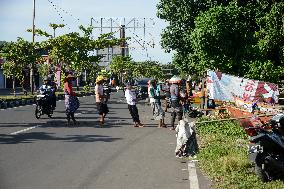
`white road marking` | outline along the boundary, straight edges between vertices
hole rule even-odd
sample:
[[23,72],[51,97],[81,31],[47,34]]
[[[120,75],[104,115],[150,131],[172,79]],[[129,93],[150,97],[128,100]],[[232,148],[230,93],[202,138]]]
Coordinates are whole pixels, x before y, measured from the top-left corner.
[[77,114],[73,114],[77,116],[78,115],[83,114],[81,113],[75,113]]
[[188,163],[188,167],[189,177],[190,185],[190,189],[199,189],[199,186],[197,174],[196,170],[195,161],[191,161],[189,162]]
[[20,133],[26,132],[30,130],[34,129],[38,127],[41,127],[43,125],[38,125],[31,127],[21,130],[11,133],[9,134],[12,135],[16,135]]

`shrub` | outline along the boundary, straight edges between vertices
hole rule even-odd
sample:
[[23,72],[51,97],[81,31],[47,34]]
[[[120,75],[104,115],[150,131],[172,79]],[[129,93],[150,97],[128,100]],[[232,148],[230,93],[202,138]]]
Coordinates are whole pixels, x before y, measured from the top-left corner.
[[[236,121],[216,121],[209,123],[199,123],[197,126],[197,131],[199,143],[199,148],[200,150],[198,156],[199,162],[199,166],[204,173],[210,177],[213,181],[215,188],[220,189],[273,189],[284,188],[284,183],[280,181],[275,181],[267,183],[263,183],[255,174],[253,170],[253,165],[249,162],[247,150],[248,137],[242,127]],[[198,121],[210,121],[206,118],[202,118]]]

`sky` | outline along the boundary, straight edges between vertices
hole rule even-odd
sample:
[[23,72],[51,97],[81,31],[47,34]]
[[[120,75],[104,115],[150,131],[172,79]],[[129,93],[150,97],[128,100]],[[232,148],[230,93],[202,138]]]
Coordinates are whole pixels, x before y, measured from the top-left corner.
[[[130,37],[133,39],[129,43],[131,56],[136,61],[142,61],[149,60],[158,61],[162,63],[167,63],[172,61],[172,54],[164,52],[160,45],[160,33],[166,26],[165,22],[156,17],[156,6],[160,0],[73,0],[36,0],[35,7],[36,14],[35,19],[35,26],[53,35],[53,30],[48,26],[50,23],[65,24],[65,28],[60,28],[56,30],[56,36],[72,32],[79,31],[77,26],[82,25],[86,26],[91,24],[91,18],[93,18],[92,22],[94,27],[99,27],[94,29],[93,34],[95,38],[101,33],[100,24],[101,17],[103,20],[103,27],[110,27],[110,18],[114,19],[113,26],[117,27],[122,24],[127,25],[126,32],[126,37]],[[16,41],[17,37],[21,37],[28,41],[32,41],[32,34],[25,30],[32,28],[33,8],[33,0],[0,0],[0,41]],[[36,36],[35,41],[41,41],[47,38]],[[110,28],[103,28],[101,32],[106,33],[110,32]],[[112,28],[119,38],[119,33],[117,28]],[[146,29],[144,33],[144,17]],[[142,48],[144,42],[147,49]],[[135,23],[136,29],[133,28]],[[154,48],[150,46],[154,44]]]

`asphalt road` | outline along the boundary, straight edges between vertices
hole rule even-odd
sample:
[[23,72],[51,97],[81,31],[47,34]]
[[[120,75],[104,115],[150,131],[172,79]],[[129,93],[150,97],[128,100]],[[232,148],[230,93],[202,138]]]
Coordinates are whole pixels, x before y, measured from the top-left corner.
[[175,134],[167,128],[158,129],[156,121],[151,120],[151,108],[144,103],[138,105],[141,121],[145,124],[145,128],[134,128],[123,96],[121,92],[112,94],[109,104],[110,112],[107,117],[105,126],[101,128],[98,122],[98,117],[94,103],[94,97],[80,97],[81,106],[75,114],[80,125],[75,127],[67,127],[65,117],[63,101],[57,103],[57,108],[52,119],[45,116],[38,120],[34,116],[35,106],[27,106],[4,110],[0,110],[0,189],[134,189],[194,189],[194,181],[189,180],[194,176],[190,170],[196,170],[200,189],[208,189],[210,184],[206,178],[201,175],[198,169],[188,169],[190,163],[185,160],[176,158],[174,152],[176,141]]

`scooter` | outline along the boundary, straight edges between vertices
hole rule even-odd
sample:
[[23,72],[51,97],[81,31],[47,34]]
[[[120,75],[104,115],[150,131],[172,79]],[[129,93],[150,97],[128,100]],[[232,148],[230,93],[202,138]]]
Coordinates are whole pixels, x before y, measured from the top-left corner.
[[284,141],[282,132],[284,131],[284,116],[282,113],[271,118],[271,120],[266,124],[261,125],[257,127],[246,128],[247,133],[251,136],[250,141],[251,145],[249,147],[249,156],[251,160],[254,164],[255,172],[261,179],[264,183],[270,181],[284,177]]
[[53,111],[52,102],[51,104],[50,96],[46,94],[40,94],[36,96],[36,103],[35,116],[38,120],[42,115],[46,114],[50,119],[52,117]]

